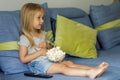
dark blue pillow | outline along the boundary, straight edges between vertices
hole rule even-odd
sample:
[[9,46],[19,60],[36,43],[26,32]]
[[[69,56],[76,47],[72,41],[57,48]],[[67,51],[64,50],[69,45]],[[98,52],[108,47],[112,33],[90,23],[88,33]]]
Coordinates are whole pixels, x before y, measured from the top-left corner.
[[110,21],[115,20],[120,18],[120,12],[119,14],[120,10],[120,2],[115,2],[117,3],[113,3],[109,5],[101,5],[97,6],[91,5],[90,8],[90,15],[92,22],[93,20],[94,27],[96,27]]
[[120,27],[114,27],[116,28],[105,29],[107,30],[98,31],[98,35],[99,37],[98,38],[100,42],[102,45],[103,49],[108,49],[120,44]]
[[[68,18],[73,20],[84,24],[92,27],[92,25],[89,18],[88,14],[82,10],[77,8],[50,8],[50,17],[55,20],[56,20],[57,16],[57,15],[61,15]],[[69,13],[69,14],[68,15],[68,13]]]
[[[91,5],[90,8],[90,17],[94,27],[95,29],[98,25],[99,26],[110,21],[115,20],[120,18],[120,14],[117,12],[120,12],[120,2],[115,2],[117,3],[113,3],[109,5],[97,5],[99,6]],[[99,49],[103,48],[102,47],[102,44],[99,40],[100,39],[99,34],[98,37],[99,37],[97,42]]]
[[50,15],[49,9],[47,3],[43,3],[43,4],[40,5],[44,8],[45,13],[44,18],[44,23],[42,27],[43,30],[47,31],[51,30]]
[[19,11],[0,11],[0,42],[16,41],[20,40],[19,39],[20,31],[21,31],[20,26],[21,28],[20,23]]

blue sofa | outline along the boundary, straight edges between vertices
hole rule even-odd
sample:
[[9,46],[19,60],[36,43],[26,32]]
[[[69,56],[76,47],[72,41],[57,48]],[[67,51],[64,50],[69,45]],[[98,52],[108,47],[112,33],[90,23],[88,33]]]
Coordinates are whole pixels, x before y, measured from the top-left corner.
[[[72,8],[47,8],[46,6],[42,6],[44,7],[46,12],[47,12],[45,15],[45,22],[48,25],[44,24],[44,26],[47,26],[44,30],[48,31],[49,30],[51,29],[53,32],[53,36],[54,34],[53,41],[55,36],[56,22],[56,15],[58,14],[64,16],[68,18],[84,24],[92,28],[94,28],[107,22],[112,21],[116,19],[120,19],[120,15],[116,13],[118,11],[119,13],[120,9],[120,3],[118,2],[106,6],[102,5],[98,6],[90,6],[90,13],[89,15],[84,11],[82,9]],[[95,66],[99,64],[104,61],[108,62],[110,66],[109,67],[101,77],[96,78],[96,80],[120,80],[120,62],[119,64],[120,56],[120,47],[119,43],[120,41],[118,38],[117,41],[112,41],[116,43],[115,44],[113,43],[110,45],[104,48],[105,43],[102,43],[101,36],[99,36],[102,33],[98,31],[98,39],[96,43],[97,43],[96,47],[98,55],[98,58],[93,59],[89,58],[90,59],[74,57],[69,55],[66,55],[65,60],[71,60],[76,63],[81,64],[89,65],[91,66]],[[26,64],[22,64],[19,60],[19,54],[18,56],[19,51],[17,50],[0,50],[0,80],[46,80],[46,78],[40,78],[30,77],[24,76],[24,72],[29,71]],[[20,12],[19,10],[17,11],[0,11],[0,43],[4,42],[13,41],[17,41],[19,40],[19,36],[22,34],[20,26]],[[56,74],[51,78],[48,79],[51,80],[90,80],[89,78],[85,77],[77,77],[65,76],[61,74]],[[104,34],[105,38],[109,36],[113,36],[118,34],[117,32],[116,34],[112,35],[113,34],[107,35]],[[120,37],[119,35],[117,37]],[[109,41],[108,39],[107,43]],[[106,12],[107,10],[107,14]],[[114,39],[115,37],[114,38],[111,39]],[[113,9],[114,8],[116,9]]]

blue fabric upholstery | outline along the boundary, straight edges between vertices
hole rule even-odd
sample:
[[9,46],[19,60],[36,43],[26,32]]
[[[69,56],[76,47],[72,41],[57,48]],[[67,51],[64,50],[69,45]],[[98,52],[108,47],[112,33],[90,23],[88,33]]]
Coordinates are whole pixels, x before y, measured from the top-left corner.
[[20,20],[19,16],[19,12],[17,11],[0,11],[0,42],[14,41],[18,41],[19,40],[20,30],[20,21],[18,20]]
[[45,13],[44,18],[44,23],[42,27],[43,30],[47,31],[51,30],[50,15],[50,14],[47,3],[44,3],[40,5],[44,8]]
[[[119,80],[120,78],[119,79],[120,74],[119,76],[119,71],[118,71],[120,68],[114,67],[110,67],[112,68],[108,68],[110,69],[106,71],[108,72],[105,72],[102,76],[95,79],[96,80]],[[24,76],[24,74],[22,73],[11,75],[5,75],[1,73],[0,72],[1,79],[4,80],[48,80],[46,78],[42,78],[28,77]],[[57,75],[53,75],[53,77],[48,79],[49,80],[91,80],[89,78],[85,77],[76,77],[66,76],[59,74],[55,74]]]
[[115,27],[117,28],[111,28],[106,30],[98,31],[98,38],[101,44],[103,49],[108,49],[120,44],[120,27]]
[[[21,34],[20,22],[19,11],[0,11],[0,42],[16,41],[20,40],[19,39],[19,35]],[[26,66],[20,62],[18,55],[18,51],[0,51],[0,67],[5,74],[17,73],[21,72],[28,71],[28,70],[27,66]]]
[[120,18],[120,13],[119,15],[120,9],[120,2],[118,2],[108,5],[101,5],[97,6],[91,5],[90,8],[90,16],[94,25],[94,27],[96,27],[105,23],[113,20],[118,19]]
[[[78,22],[80,22],[87,25],[92,27],[92,25],[88,16],[87,13],[80,9],[74,8],[51,8],[50,10],[50,14],[51,18],[55,19],[56,20],[57,15],[61,15],[70,19],[74,20]],[[69,13],[69,14],[68,15],[68,13]]]
[[[120,18],[120,14],[117,12],[120,12],[120,2],[115,2],[117,3],[113,3],[109,5],[101,5],[97,6],[91,5],[90,8],[90,17],[93,24],[94,28],[103,24],[110,21],[115,20]],[[99,39],[98,37],[97,46],[98,47],[100,48],[98,49],[102,49],[103,48],[101,44],[102,44],[99,40]],[[99,35],[97,36],[99,37]]]
[[28,69],[26,64],[21,63],[19,58],[18,51],[0,51],[0,64],[2,71],[6,74],[21,73],[19,72],[29,71],[29,69]]
[[11,74],[18,73],[22,72],[29,71],[29,68],[28,70],[27,65],[21,63],[19,58],[11,57],[1,57],[0,55],[0,60],[1,68],[5,75],[6,74]]

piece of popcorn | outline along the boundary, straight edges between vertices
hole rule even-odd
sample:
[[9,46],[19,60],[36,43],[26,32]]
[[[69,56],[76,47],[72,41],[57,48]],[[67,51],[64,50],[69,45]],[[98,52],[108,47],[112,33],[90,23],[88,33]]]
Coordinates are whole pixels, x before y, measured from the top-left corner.
[[46,54],[49,60],[52,61],[56,62],[60,62],[64,59],[65,55],[65,51],[64,53],[60,48],[61,47],[55,47],[57,48],[53,48],[49,50],[48,51]]

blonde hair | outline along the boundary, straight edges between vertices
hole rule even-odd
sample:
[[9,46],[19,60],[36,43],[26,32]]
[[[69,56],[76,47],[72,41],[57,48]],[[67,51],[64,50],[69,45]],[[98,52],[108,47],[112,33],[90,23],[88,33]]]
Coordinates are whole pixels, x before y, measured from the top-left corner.
[[[40,12],[44,14],[44,10],[43,9],[39,4],[35,3],[27,3],[24,5],[23,6],[21,9],[21,22],[22,30],[24,34],[28,39],[30,43],[30,47],[33,47],[35,44],[33,38],[33,37],[30,32],[33,30],[32,25],[33,19],[35,14],[39,11],[42,11]],[[41,28],[40,30],[37,32],[41,32]]]

